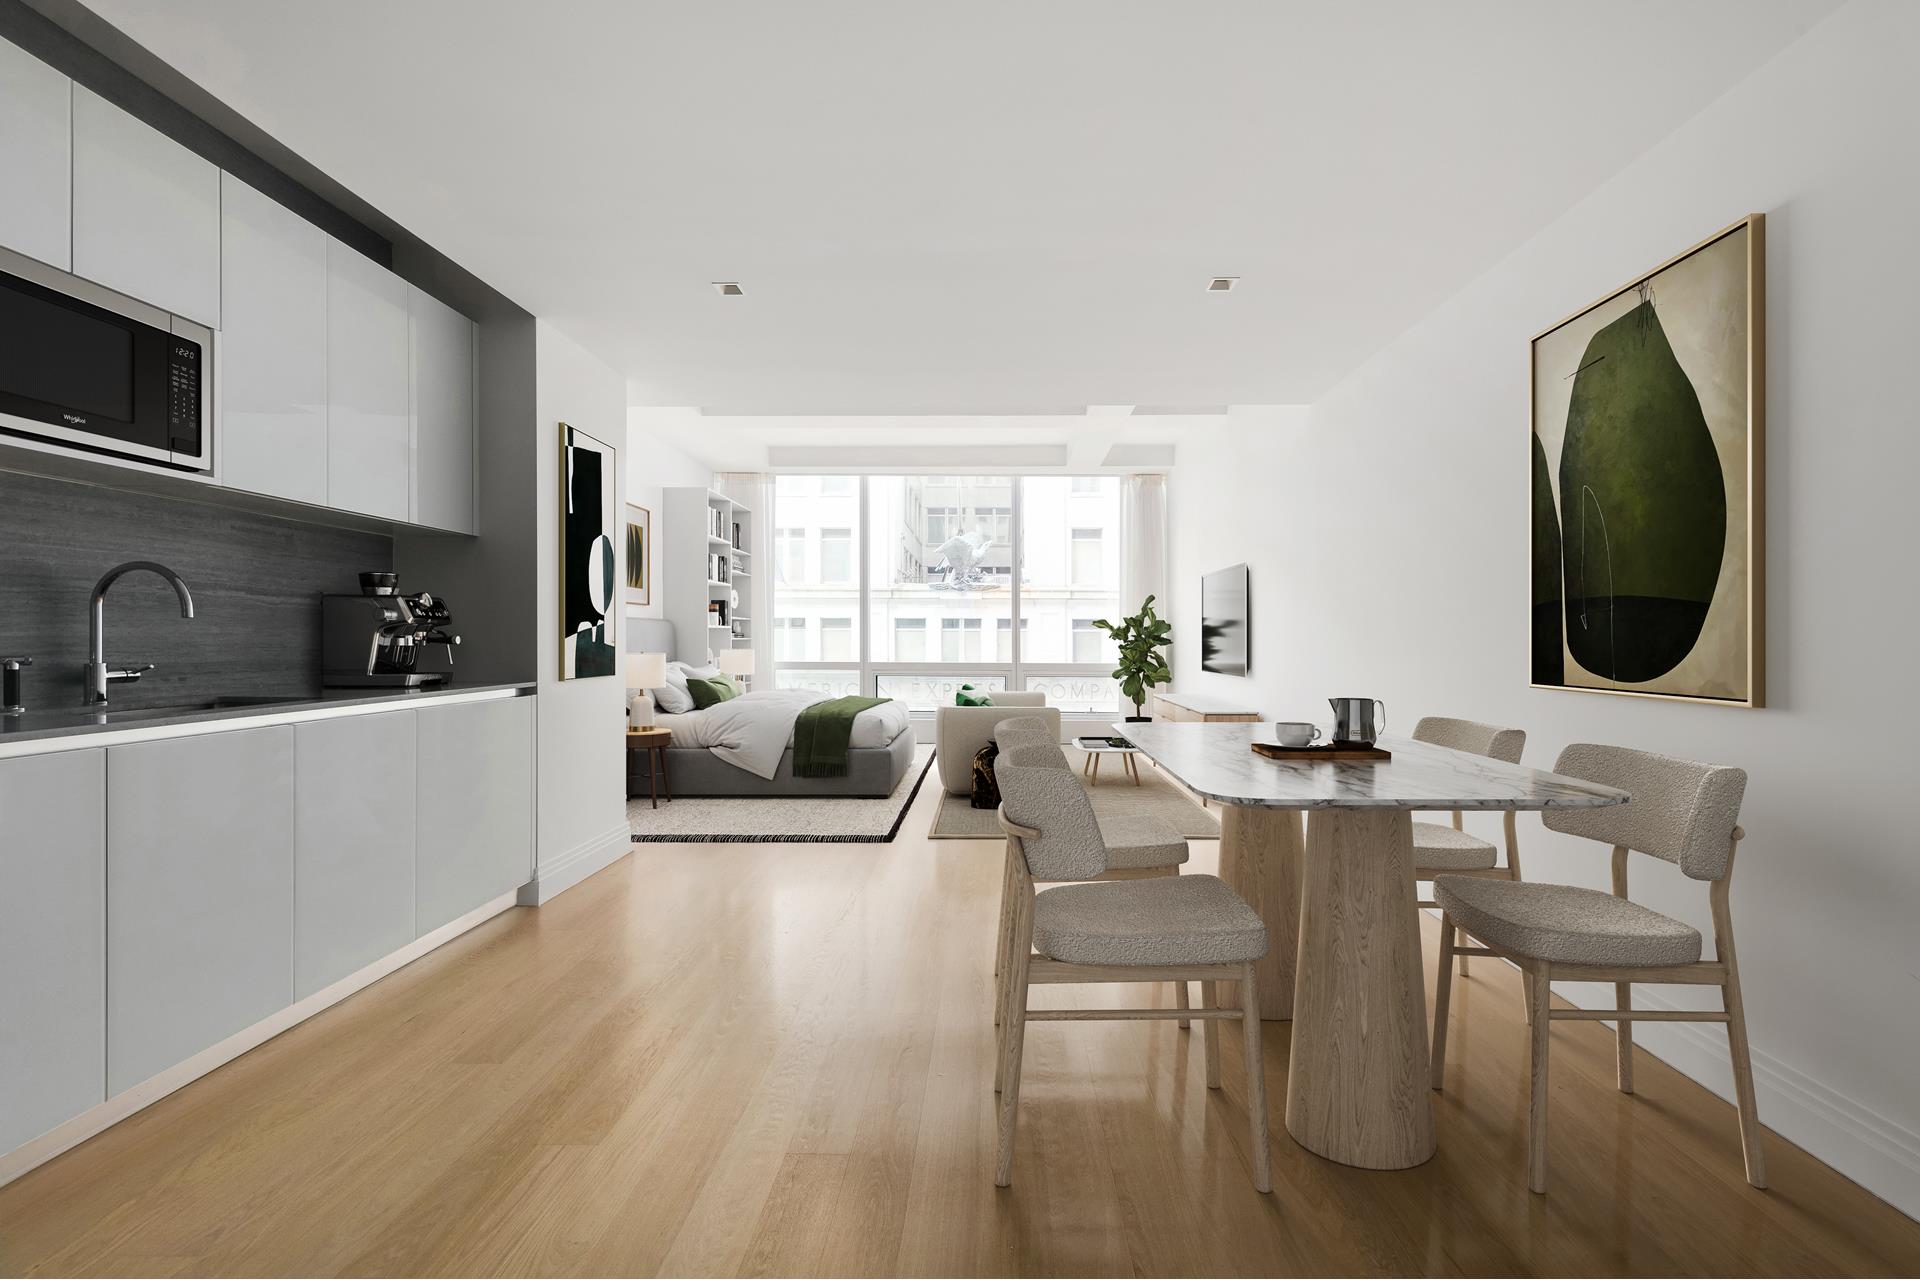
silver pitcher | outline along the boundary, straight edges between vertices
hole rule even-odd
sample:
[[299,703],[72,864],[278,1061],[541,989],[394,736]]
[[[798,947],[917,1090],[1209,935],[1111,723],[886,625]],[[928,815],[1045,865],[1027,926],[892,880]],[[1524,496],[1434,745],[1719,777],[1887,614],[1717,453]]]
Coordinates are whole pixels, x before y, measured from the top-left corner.
[[1384,703],[1373,698],[1330,698],[1330,703],[1334,716],[1333,742],[1372,745],[1385,730],[1386,722]]

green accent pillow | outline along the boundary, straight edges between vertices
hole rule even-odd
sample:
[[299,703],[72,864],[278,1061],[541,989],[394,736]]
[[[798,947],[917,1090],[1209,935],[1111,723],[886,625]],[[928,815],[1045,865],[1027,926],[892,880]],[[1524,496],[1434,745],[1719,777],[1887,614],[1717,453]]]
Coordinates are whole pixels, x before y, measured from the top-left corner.
[[992,706],[989,695],[984,692],[974,692],[974,687],[970,683],[962,685],[956,693],[956,705],[964,707]]
[[736,697],[738,691],[730,677],[722,676],[711,678],[688,677],[687,687],[696,709],[704,709]]

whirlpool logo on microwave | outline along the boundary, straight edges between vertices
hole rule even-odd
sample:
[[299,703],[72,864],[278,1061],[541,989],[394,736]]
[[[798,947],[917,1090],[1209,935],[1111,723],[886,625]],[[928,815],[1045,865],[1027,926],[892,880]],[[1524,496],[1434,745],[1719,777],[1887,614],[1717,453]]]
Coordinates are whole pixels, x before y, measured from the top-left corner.
[[63,412],[61,415],[62,419],[68,423],[75,425],[86,425],[89,420],[86,416]]

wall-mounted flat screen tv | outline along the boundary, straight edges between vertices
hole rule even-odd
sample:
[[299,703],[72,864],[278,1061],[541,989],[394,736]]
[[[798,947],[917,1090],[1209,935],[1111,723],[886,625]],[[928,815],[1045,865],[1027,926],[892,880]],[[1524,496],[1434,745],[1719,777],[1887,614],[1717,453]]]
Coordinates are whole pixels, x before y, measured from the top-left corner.
[[1201,619],[1202,670],[1245,677],[1250,671],[1250,620],[1249,571],[1247,565],[1240,564],[1203,575],[1201,594]]

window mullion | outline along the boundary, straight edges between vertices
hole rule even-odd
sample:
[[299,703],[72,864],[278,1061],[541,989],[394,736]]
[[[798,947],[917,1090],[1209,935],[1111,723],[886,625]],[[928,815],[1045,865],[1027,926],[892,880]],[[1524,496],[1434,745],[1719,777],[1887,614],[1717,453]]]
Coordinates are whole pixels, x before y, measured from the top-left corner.
[[1014,477],[1012,486],[1010,532],[1011,543],[1010,626],[1011,689],[1024,689],[1022,631],[1022,589],[1024,556],[1023,531],[1026,482],[1024,477]]

